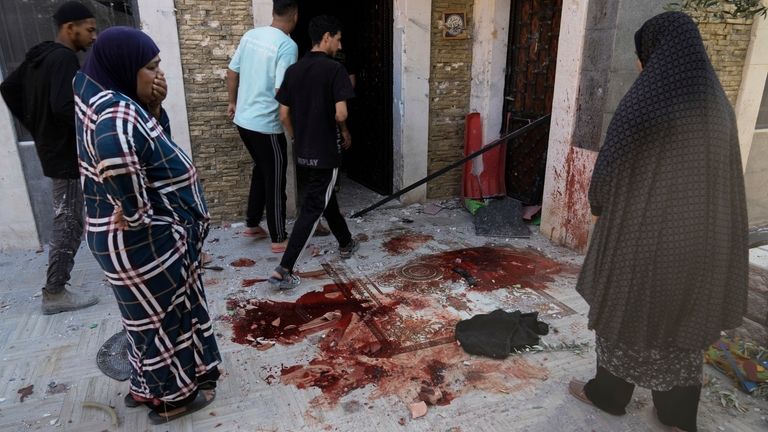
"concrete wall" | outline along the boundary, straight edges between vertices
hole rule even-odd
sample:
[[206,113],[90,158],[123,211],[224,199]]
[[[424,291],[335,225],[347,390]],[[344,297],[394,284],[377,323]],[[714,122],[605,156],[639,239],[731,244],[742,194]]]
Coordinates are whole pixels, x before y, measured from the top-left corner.
[[627,0],[622,0],[620,6],[617,21],[613,52],[611,59],[606,103],[604,115],[602,122],[602,130],[600,144],[604,140],[608,125],[619,102],[639,75],[636,65],[637,57],[635,53],[634,34],[643,24],[646,20],[664,11],[664,6],[669,2],[665,0],[650,0],[642,2],[634,2]]
[[505,83],[509,30],[509,21],[511,5],[511,0],[475,0],[473,10],[474,25],[472,27],[472,57],[470,111],[480,113],[483,123],[483,144],[487,144],[498,138],[502,127]]
[[183,78],[182,74],[181,55],[173,0],[138,0],[140,28],[152,37],[160,49],[161,68],[165,73],[168,86],[168,95],[163,105],[170,118],[172,137],[175,143],[184,149],[188,154],[192,155]]
[[36,249],[40,247],[37,230],[22,167],[17,141],[10,113],[4,103],[0,102],[0,200],[3,204],[0,208],[0,251],[15,249]]
[[[602,144],[604,132],[617,105],[636,77],[633,34],[647,19],[663,11],[666,0],[650,0],[645,2],[604,0],[570,1],[564,2],[558,59],[544,196],[541,231],[555,242],[580,251],[586,250],[591,228],[591,219],[587,195],[592,171],[597,155],[596,149]],[[605,64],[610,64],[609,73],[605,73]]]
[[587,197],[588,183],[597,153],[574,146],[574,136],[579,105],[585,102],[579,96],[585,39],[585,33],[590,2],[578,0],[564,0],[561,23],[553,104],[543,202],[541,232],[556,243],[583,250],[586,245],[589,228],[589,218]]
[[755,131],[755,126],[758,113],[764,94],[764,88],[768,74],[768,20],[760,18],[754,22],[751,37],[750,46],[747,54],[736,111],[740,135],[743,162],[746,168],[745,177],[750,226],[763,226],[768,224],[768,130]]
[[[578,100],[584,101],[578,105],[576,122],[573,139],[573,146],[583,149],[597,151],[602,143],[603,126],[609,94],[609,81],[616,72],[613,67],[614,53],[614,44],[617,32],[618,20],[619,2],[600,0],[589,1],[585,31],[584,56],[581,71],[580,83],[578,87]],[[632,80],[637,75],[633,73]]]
[[[465,116],[469,113],[472,70],[472,52],[473,40],[468,38],[456,39],[444,38],[441,24],[444,12],[466,11],[466,32],[471,34],[474,26],[473,13],[473,0],[434,0],[432,4],[432,19],[431,28],[432,38],[430,88],[429,160],[428,171],[432,173],[463,157]],[[428,198],[441,198],[458,196],[461,192],[461,170],[455,169],[428,183]]]
[[751,145],[751,150],[745,173],[745,182],[750,226],[755,227],[768,226],[768,131],[755,132]]
[[[427,176],[427,150],[429,123],[429,97],[431,26],[431,0],[394,0],[393,51],[394,64],[393,85],[393,127],[394,189],[400,189]],[[400,198],[405,204],[426,200],[427,186],[421,186]]]

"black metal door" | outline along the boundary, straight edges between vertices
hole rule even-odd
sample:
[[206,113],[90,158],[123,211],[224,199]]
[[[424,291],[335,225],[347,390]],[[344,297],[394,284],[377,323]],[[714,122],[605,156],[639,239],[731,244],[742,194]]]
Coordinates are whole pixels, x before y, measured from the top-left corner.
[[[551,112],[553,96],[562,0],[512,0],[509,43],[505,89],[504,116],[504,131],[511,131],[526,125],[535,119]],[[520,138],[512,141],[507,145],[506,170],[506,186],[508,195],[529,204],[536,204],[542,201],[549,132],[549,124],[544,124]]]
[[353,45],[351,52],[356,55],[356,99],[350,102],[350,126],[353,137],[353,145],[346,153],[344,166],[350,178],[379,193],[386,195],[392,193],[393,163],[393,50],[392,46],[393,18],[393,0],[358,1],[348,2],[353,13],[353,19],[349,20],[353,25],[355,40],[346,42]]
[[393,124],[392,115],[393,93],[393,11],[393,0],[299,0],[299,21],[292,37],[298,43],[300,56],[311,48],[307,31],[308,23],[312,17],[322,14],[334,15],[341,20],[343,27],[342,35],[343,61],[348,71],[356,77],[355,98],[349,101],[349,125],[354,145],[344,153],[344,168],[349,178],[381,194],[392,193],[393,163]]

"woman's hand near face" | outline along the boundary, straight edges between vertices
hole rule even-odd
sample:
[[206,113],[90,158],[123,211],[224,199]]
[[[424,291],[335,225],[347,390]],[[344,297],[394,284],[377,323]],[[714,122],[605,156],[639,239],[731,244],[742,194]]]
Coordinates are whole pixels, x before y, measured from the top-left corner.
[[159,72],[153,81],[152,86],[152,98],[148,106],[151,114],[159,119],[161,114],[161,106],[167,95],[167,83],[163,72]]

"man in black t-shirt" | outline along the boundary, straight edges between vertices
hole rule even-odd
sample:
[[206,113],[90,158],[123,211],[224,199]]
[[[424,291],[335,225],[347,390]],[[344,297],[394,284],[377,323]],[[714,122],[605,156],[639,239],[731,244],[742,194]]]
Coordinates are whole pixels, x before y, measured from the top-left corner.
[[[306,171],[302,209],[292,231],[286,250],[279,265],[268,282],[280,289],[291,289],[301,281],[293,273],[294,265],[301,255],[314,231],[321,215],[325,216],[331,230],[339,243],[340,257],[345,259],[350,257],[357,247],[357,243],[352,237],[341,213],[333,190],[341,161],[341,148],[347,149],[353,142],[346,124],[347,114],[347,100],[355,96],[347,71],[343,66],[332,58],[341,47],[341,27],[338,19],[325,15],[312,18],[309,25],[309,35],[313,44],[312,50],[286,71],[284,79],[276,98],[280,104],[280,117],[287,134],[293,141],[297,164]],[[337,125],[342,134],[343,141],[337,141]]]

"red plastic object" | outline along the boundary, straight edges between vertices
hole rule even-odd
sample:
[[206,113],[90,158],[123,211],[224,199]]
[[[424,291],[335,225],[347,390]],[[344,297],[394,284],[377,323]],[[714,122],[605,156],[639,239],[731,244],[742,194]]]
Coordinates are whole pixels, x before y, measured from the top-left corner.
[[[472,199],[481,199],[506,195],[505,176],[506,144],[502,144],[486,152],[465,164],[463,168],[462,189],[462,197]],[[482,120],[479,113],[471,113],[466,116],[465,125],[465,140],[464,155],[466,156],[481,149],[483,145]]]

